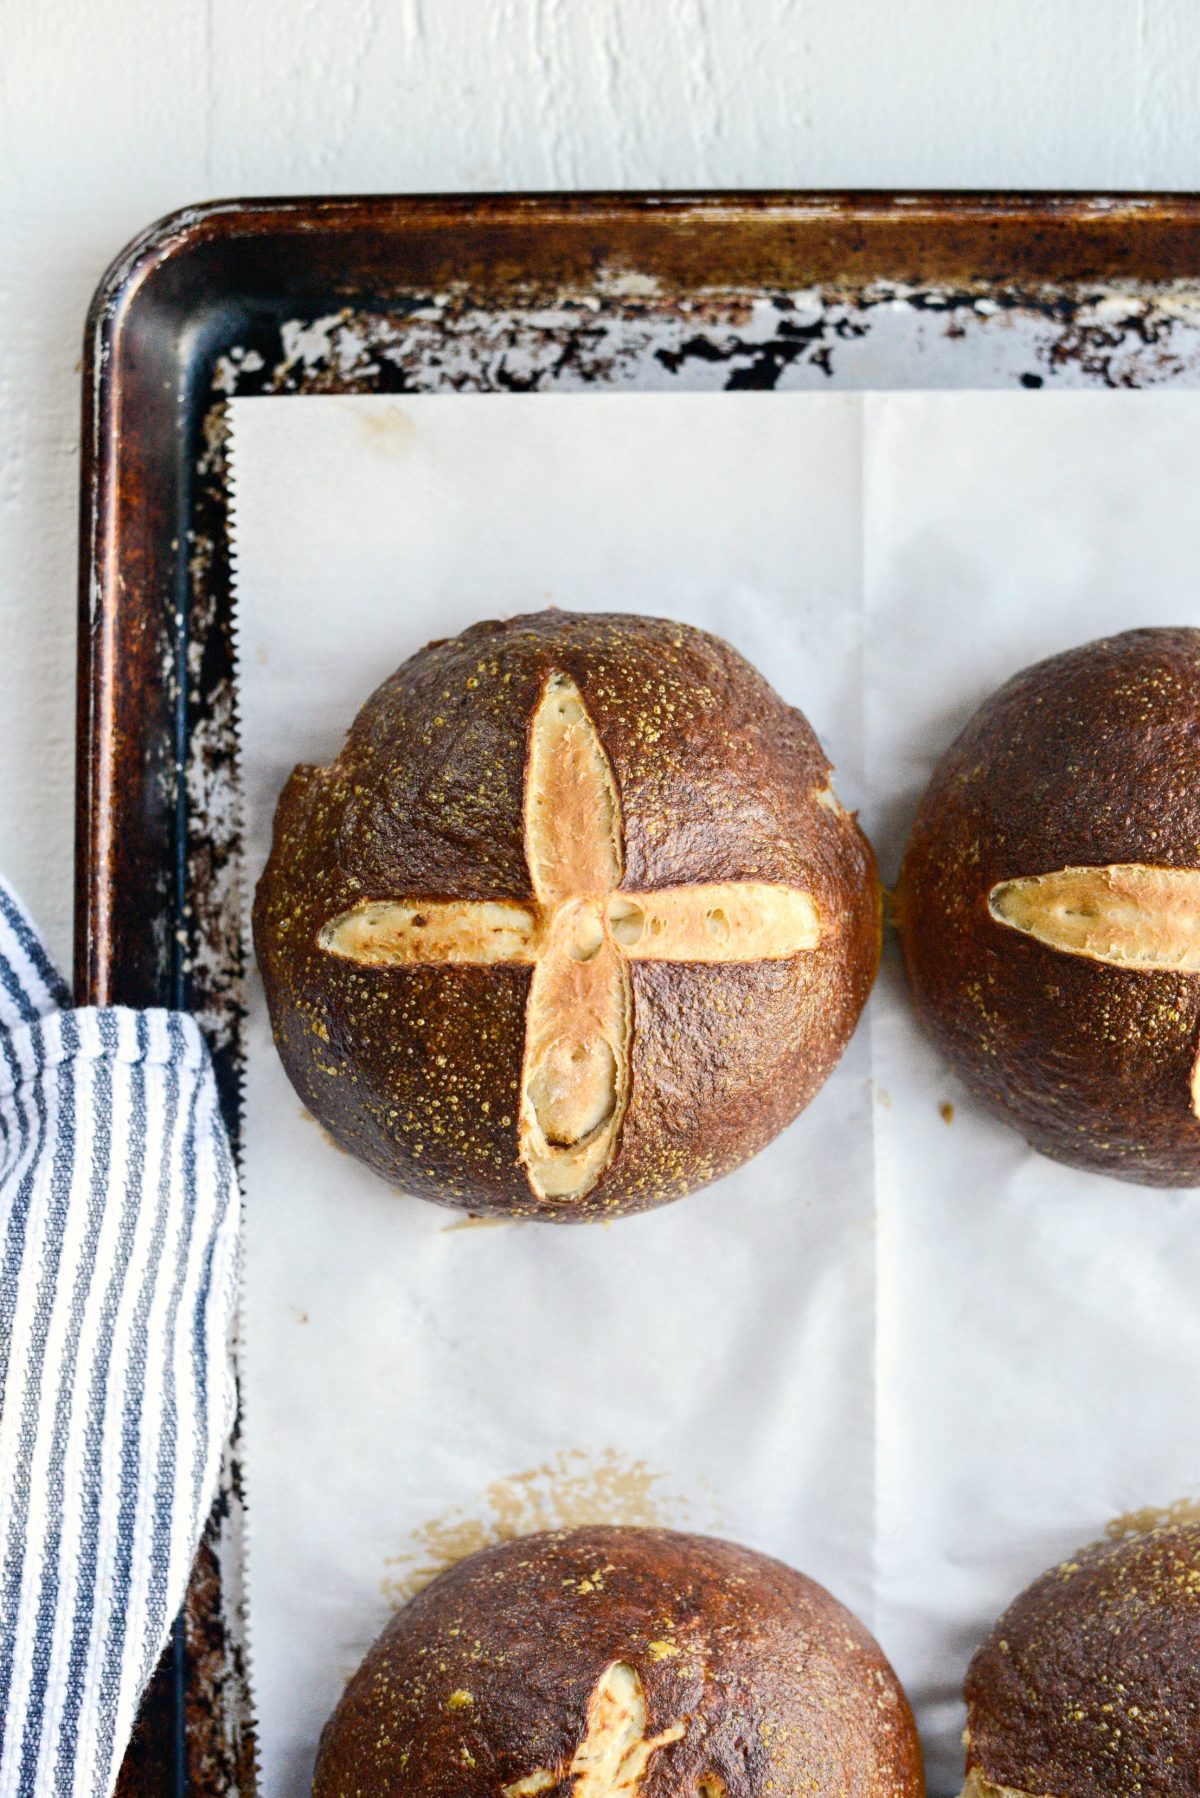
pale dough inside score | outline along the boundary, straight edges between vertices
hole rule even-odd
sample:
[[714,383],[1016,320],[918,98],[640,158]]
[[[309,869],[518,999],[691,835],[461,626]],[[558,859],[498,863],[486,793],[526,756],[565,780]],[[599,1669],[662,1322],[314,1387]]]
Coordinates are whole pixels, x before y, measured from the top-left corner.
[[[1129,863],[1092,867],[1069,867],[1047,874],[1011,879],[994,885],[988,896],[989,913],[996,922],[1031,936],[1052,949],[1124,969],[1146,972],[1200,973],[1200,871]],[[1192,1065],[1189,1090],[1192,1113],[1200,1118],[1200,1051]]]
[[[589,1699],[584,1735],[568,1767],[542,1768],[502,1788],[502,1798],[526,1798],[550,1790],[573,1776],[572,1798],[637,1798],[649,1761],[659,1749],[684,1737],[687,1723],[680,1720],[653,1737],[647,1737],[647,1709],[642,1682],[634,1666],[619,1661],[606,1668]],[[698,1788],[699,1798],[722,1798],[721,1784],[710,1778]]]
[[527,1005],[519,1129],[520,1151],[533,1191],[541,1198],[578,1199],[589,1193],[613,1156],[628,1098],[633,1012],[629,961],[727,963],[789,958],[817,947],[821,934],[820,914],[810,893],[766,881],[700,884],[637,894],[623,891],[624,843],[619,795],[609,760],[574,681],[556,672],[548,678],[532,722],[524,804],[524,840],[534,902],[368,898],[326,924],[318,937],[323,949],[364,965],[384,968],[458,963],[531,965],[533,973]]
[[1138,864],[1114,864],[1100,867],[1068,867],[1056,872],[1014,879],[997,884],[989,893],[989,911],[996,921],[1030,935],[1055,949],[1126,969],[1200,972],[1200,870],[1167,868]]

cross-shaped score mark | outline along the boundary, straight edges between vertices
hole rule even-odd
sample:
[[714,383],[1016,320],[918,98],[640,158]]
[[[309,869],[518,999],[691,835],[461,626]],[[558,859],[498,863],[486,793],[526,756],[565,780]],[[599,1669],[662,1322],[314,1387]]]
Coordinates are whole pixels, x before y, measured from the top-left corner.
[[390,968],[452,964],[531,965],[519,1114],[520,1155],[535,1195],[545,1199],[579,1199],[593,1188],[615,1151],[629,1095],[633,1009],[629,962],[727,963],[785,959],[817,947],[821,920],[811,894],[785,884],[743,881],[681,886],[644,893],[623,891],[624,830],[613,770],[578,688],[566,674],[548,676],[532,722],[524,801],[524,844],[533,897],[527,901],[367,898],[325,925],[318,939],[325,950],[367,966]]
[[[988,896],[989,913],[999,923],[1032,936],[1052,949],[1123,969],[1145,972],[1200,973],[1200,871],[1126,862],[1104,866],[1069,867],[1050,873],[1011,879],[994,885]],[[1190,1076],[1192,1111],[1200,1117],[1200,1056]]]
[[636,1798],[650,1760],[659,1749],[684,1737],[687,1723],[680,1721],[652,1737],[647,1737],[647,1710],[643,1684],[634,1666],[619,1661],[606,1668],[589,1698],[585,1733],[569,1765],[542,1769],[502,1787],[502,1798],[533,1798],[573,1778],[570,1798]]

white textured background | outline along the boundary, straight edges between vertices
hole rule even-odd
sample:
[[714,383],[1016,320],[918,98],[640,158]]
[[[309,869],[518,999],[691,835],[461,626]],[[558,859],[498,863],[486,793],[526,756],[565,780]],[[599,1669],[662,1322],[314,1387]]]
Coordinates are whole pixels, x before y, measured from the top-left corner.
[[656,186],[979,186],[1181,188],[1200,185],[1200,11],[1193,0],[724,0],[106,0],[0,0],[0,864],[36,907],[61,958],[69,956],[79,347],[86,303],[108,260],[142,225],[180,204],[220,195],[321,191]]

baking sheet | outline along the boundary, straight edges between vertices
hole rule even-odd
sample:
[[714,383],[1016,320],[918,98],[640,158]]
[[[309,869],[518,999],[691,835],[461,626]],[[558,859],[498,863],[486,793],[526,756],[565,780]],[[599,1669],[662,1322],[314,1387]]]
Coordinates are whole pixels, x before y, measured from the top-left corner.
[[[961,1674],[972,1646],[1020,1583],[1127,1511],[1186,1498],[1200,1477],[1188,1427],[1198,1399],[1200,1230],[1194,1195],[1147,1193],[1041,1162],[968,1102],[914,1027],[890,953],[864,1022],[836,1074],[808,1112],[755,1162],[709,1192],[611,1228],[467,1227],[453,1214],[397,1195],[338,1151],[302,1112],[272,1052],[260,991],[252,981],[246,1097],[247,1258],[243,1366],[250,1515],[250,1631],[265,1794],[305,1793],[320,1723],[392,1604],[445,1560],[502,1531],[599,1517],[712,1529],[777,1554],[824,1581],[878,1632],[919,1709],[934,1792],[958,1791]],[[836,763],[839,796],[859,808],[889,878],[931,762],[986,692],[1027,660],[1102,632],[1145,622],[1198,622],[1200,395],[637,395],[258,399],[232,403],[247,863],[254,877],[265,856],[275,796],[295,761],[328,759],[364,696],[420,643],[482,617],[555,604],[660,612],[720,631],[807,711]]]

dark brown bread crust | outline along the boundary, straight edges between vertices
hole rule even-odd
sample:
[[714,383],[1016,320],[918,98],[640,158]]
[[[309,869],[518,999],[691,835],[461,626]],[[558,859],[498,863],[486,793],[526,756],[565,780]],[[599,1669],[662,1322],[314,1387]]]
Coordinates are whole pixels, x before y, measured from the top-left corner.
[[1059,1160],[1146,1184],[1169,1186],[1200,1182],[1200,1122],[1192,1112],[1190,1083],[1200,1025],[1200,979],[1195,974],[1122,968],[1067,954],[1005,926],[988,914],[988,894],[998,882],[1070,867],[1138,863],[1174,868],[1200,868],[1200,631],[1174,628],[1134,631],[1083,646],[1022,671],[983,705],[938,765],[914,826],[898,884],[898,921],[914,1002],[940,1048],[969,1087],[1007,1115],[1037,1149]]
[[1200,1525],[1167,1525],[1142,1535],[1091,1548],[1034,1581],[1001,1617],[971,1662],[965,1684],[969,1734],[968,1764],[996,1785],[1055,1798],[1194,1797],[1200,1785]]
[[[329,768],[298,767],[279,800],[272,851],[256,895],[253,932],[280,1056],[301,1098],[341,1144],[406,1191],[476,1211],[576,1220],[647,1209],[721,1176],[759,1150],[811,1100],[844,1050],[874,977],[879,951],[878,890],[872,851],[852,818],[818,800],[831,770],[811,729],[738,654],[713,636],[663,620],[550,611],[504,623],[487,622],[414,655],[366,704]],[[640,962],[631,967],[634,1013],[631,1094],[614,1162],[583,1200],[538,1201],[518,1160],[517,1113],[530,970],[520,967],[363,968],[319,948],[320,927],[363,898],[528,899],[531,891],[522,831],[529,721],[552,669],[575,680],[612,764],[623,812],[627,890],[734,879],[792,883],[814,894],[825,930],[819,948],[788,961],[702,966]]]
[[[439,1578],[397,1614],[369,1653],[322,1735],[313,1798],[409,1798],[490,1798],[541,1769],[568,1769],[584,1734],[590,1696],[614,1662],[635,1669],[645,1693],[647,1737],[684,1725],[681,1735],[650,1755],[636,1798],[748,1798],[805,1793],[817,1798],[921,1798],[924,1788],[918,1738],[906,1699],[886,1659],[868,1632],[822,1588],[780,1563],[723,1541],[665,1531],[600,1527],[526,1537],[473,1555]],[[549,1798],[568,1798],[576,1781],[568,1773],[546,1787]]]

